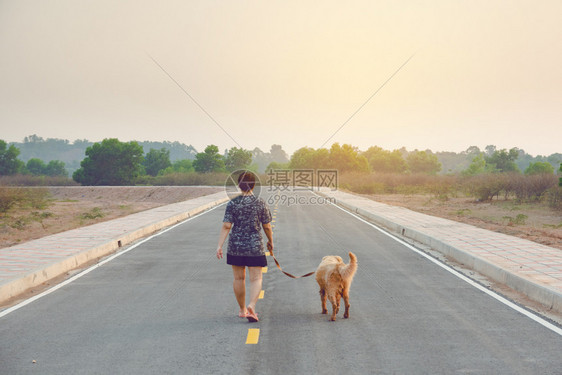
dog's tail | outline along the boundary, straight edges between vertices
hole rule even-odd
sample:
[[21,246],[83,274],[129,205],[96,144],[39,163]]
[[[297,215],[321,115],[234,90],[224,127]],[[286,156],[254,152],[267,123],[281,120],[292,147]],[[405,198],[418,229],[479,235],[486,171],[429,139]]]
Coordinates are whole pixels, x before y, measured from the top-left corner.
[[351,252],[348,253],[350,260],[349,264],[348,264],[340,270],[340,274],[344,280],[348,280],[349,279],[351,281],[357,269],[357,257]]

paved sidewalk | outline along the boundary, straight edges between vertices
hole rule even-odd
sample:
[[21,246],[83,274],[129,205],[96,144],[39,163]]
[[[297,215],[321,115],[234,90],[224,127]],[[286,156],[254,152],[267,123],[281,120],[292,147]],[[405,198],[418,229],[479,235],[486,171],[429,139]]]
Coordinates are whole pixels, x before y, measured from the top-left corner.
[[352,194],[322,188],[321,195],[335,198],[337,204],[354,212],[394,232],[422,243],[489,277],[498,282],[503,283],[554,310],[562,313],[562,250],[550,247],[516,237],[494,232],[457,222],[412,211],[402,207],[391,206]]
[[116,219],[56,234],[10,247],[0,249],[0,304],[31,288],[35,287],[95,259],[105,256],[138,239],[149,235],[163,228],[181,221],[228,200],[229,199],[223,191],[182,202],[159,207]]

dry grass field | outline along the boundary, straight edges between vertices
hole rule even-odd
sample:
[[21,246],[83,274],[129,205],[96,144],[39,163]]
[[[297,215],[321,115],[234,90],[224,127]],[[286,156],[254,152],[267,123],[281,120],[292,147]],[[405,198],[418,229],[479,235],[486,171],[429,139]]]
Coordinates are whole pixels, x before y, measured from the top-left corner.
[[411,210],[468,224],[478,227],[523,238],[562,250],[562,210],[554,209],[544,202],[528,203],[523,203],[513,199],[502,199],[480,202],[471,197],[452,197],[445,199],[440,199],[430,195],[376,194],[378,195],[362,195],[369,198],[386,204],[405,207]]
[[[0,187],[0,247],[6,247],[70,229],[120,217],[144,210],[193,198],[204,195],[222,191],[223,187],[154,186],[148,187],[91,187],[67,186],[65,187],[36,187],[30,188],[8,187]],[[483,202],[472,196],[466,196],[460,193],[450,194],[431,192],[422,193],[418,192],[375,194],[363,194],[368,198],[392,205],[402,206],[412,210],[465,223],[486,229],[516,236],[557,248],[562,250],[562,209],[550,207],[546,200],[530,202],[499,196],[491,200]]]
[[[150,187],[88,187],[73,186],[69,187],[38,187],[34,188],[0,187],[0,248],[6,247],[45,236],[87,225],[128,215],[137,212],[168,204],[174,203],[221,191],[223,187],[188,187],[172,186]],[[12,203],[11,207],[3,207],[2,202],[7,206],[10,200]]]

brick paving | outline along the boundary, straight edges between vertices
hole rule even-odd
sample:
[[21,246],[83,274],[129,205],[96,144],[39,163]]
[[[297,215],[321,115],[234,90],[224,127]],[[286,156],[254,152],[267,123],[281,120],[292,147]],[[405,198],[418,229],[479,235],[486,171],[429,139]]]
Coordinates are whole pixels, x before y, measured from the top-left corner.
[[[513,288],[524,292],[530,283],[545,288],[541,293],[545,291],[550,296],[545,300],[539,301],[562,312],[562,251],[558,249],[516,237],[479,228],[465,224],[412,211],[402,207],[392,206],[340,191],[332,191],[328,189],[322,189],[322,195],[335,198],[337,203],[387,227],[391,230],[424,243],[446,253],[450,249],[454,249],[459,254],[463,254],[463,259],[473,259],[472,263],[482,261],[501,270],[502,280],[497,280],[506,283]],[[509,284],[509,279],[515,279],[519,280],[514,286]]]
[[[114,252],[119,246],[119,240],[122,246],[171,224],[182,220],[216,204],[228,200],[225,192],[221,192],[173,204],[167,205],[144,211],[124,217],[63,232],[13,246],[0,249],[0,303],[12,297],[25,289],[35,286],[30,284],[14,286],[20,280],[25,278],[42,279],[37,277],[47,268],[81,255],[81,259],[100,255],[88,255],[89,250],[100,248],[107,248],[106,253]],[[51,272],[42,281],[58,276]],[[73,268],[80,265],[76,263]],[[63,273],[70,269],[64,269]]]

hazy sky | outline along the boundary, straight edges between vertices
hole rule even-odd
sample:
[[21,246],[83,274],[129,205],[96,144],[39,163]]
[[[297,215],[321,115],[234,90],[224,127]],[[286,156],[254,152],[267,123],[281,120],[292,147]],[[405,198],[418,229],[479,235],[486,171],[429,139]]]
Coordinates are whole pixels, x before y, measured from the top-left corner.
[[473,144],[482,148],[491,143],[499,148],[520,147],[532,155],[562,152],[562,1],[451,1],[208,1],[44,1],[0,0],[0,140],[19,141],[31,133],[44,137],[98,141],[111,137],[127,140],[181,141],[202,150],[208,144],[217,144],[221,150],[236,145],[150,59],[149,54],[244,148],[258,147],[267,152],[273,143],[281,144],[290,153],[303,146],[318,148],[415,52],[415,56],[330,142],[350,143],[364,150],[374,144],[390,150],[400,147],[460,152]]

